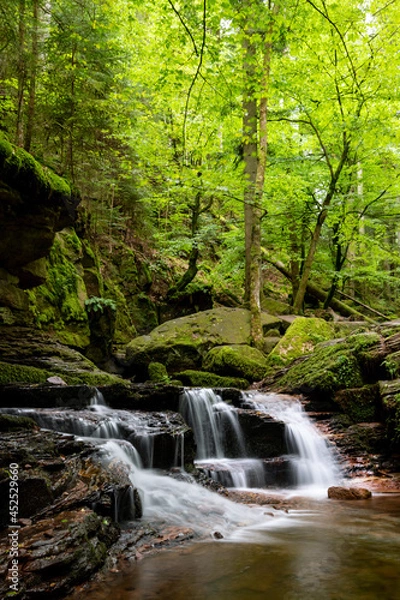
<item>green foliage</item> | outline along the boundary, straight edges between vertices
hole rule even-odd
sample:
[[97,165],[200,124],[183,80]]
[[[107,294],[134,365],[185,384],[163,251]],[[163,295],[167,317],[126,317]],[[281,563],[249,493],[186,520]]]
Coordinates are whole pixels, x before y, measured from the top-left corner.
[[102,313],[109,308],[112,312],[116,312],[116,305],[113,300],[100,297],[91,297],[85,301],[85,307],[87,312],[98,312]]

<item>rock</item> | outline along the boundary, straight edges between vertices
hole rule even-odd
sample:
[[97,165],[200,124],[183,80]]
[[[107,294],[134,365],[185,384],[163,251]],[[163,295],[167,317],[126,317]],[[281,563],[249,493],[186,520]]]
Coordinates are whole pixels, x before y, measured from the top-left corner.
[[47,334],[41,333],[26,327],[20,327],[0,325],[0,384],[15,383],[45,383],[49,377],[60,377],[68,384],[86,383],[91,385],[110,384],[120,382],[120,378],[100,370],[89,360],[79,352],[60,343]]
[[[250,344],[250,313],[247,309],[224,308],[220,307],[169,321],[157,327],[148,335],[136,338],[127,345],[126,358],[137,381],[148,379],[147,367],[150,362],[160,362],[165,365],[169,374],[189,369],[196,370],[201,366],[203,357],[212,347],[224,345]],[[279,326],[281,320],[263,312],[263,329],[267,330]]]
[[46,382],[55,385],[61,385],[66,386],[67,384],[62,378],[57,376],[55,376],[47,378]]
[[[380,336],[374,333],[353,334],[349,336],[317,345],[311,355],[301,357],[291,365],[287,367],[286,371],[282,376],[278,376],[274,389],[291,393],[301,393],[316,399],[331,400],[338,390],[358,388],[362,388],[365,383],[370,383],[372,370],[371,369],[377,345],[380,340]],[[271,354],[267,359],[271,362]],[[324,322],[329,327],[330,325]]]
[[244,390],[249,388],[249,380],[243,378],[222,376],[205,371],[187,370],[182,372],[177,373],[176,376],[185,386],[212,388],[224,387],[225,388],[235,388]]
[[[79,510],[62,512],[56,515],[45,518],[41,522],[19,529],[18,541],[20,545],[18,558],[19,584],[23,597],[52,598],[63,595],[70,591],[73,585],[86,579],[104,563],[108,549],[118,539],[119,531],[115,524],[100,517],[87,507]],[[6,576],[1,578],[0,589],[4,598],[9,590],[9,582]],[[5,552],[0,562],[0,571],[5,576],[8,566],[7,556]]]
[[265,355],[260,351],[245,344],[239,345],[230,345],[218,346],[210,350],[204,358],[203,365],[204,369],[218,374],[224,376],[231,376],[244,378],[252,382],[261,380],[264,376],[267,368],[267,363]]
[[373,385],[367,385],[360,388],[340,390],[334,395],[334,402],[338,404],[341,409],[355,422],[359,422],[376,421],[380,406],[379,386],[375,384]]
[[337,486],[331,486],[328,490],[328,498],[332,499],[345,500],[361,500],[370,498],[372,496],[371,492],[367,489],[363,488],[348,488]]
[[276,345],[268,357],[268,362],[273,365],[277,365],[285,366],[298,357],[312,353],[318,343],[326,341],[333,338],[335,334],[333,326],[322,319],[316,318],[297,317],[287,330],[284,336]]
[[248,456],[254,456],[266,458],[277,457],[287,453],[288,451],[286,440],[285,424],[272,418],[268,415],[254,410],[239,409],[238,414],[239,422],[241,426],[246,444],[246,448]]

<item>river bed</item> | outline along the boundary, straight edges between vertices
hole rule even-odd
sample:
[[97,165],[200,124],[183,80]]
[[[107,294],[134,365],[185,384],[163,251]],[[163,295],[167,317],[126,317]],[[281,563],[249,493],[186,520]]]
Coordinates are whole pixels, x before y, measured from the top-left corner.
[[398,600],[400,596],[400,494],[375,494],[370,500],[347,502],[321,500],[309,510],[290,510],[288,514],[276,515],[266,521],[265,525],[236,529],[228,539],[195,543],[188,547],[163,551],[130,564],[118,573],[110,574],[104,581],[69,597],[74,600],[83,594],[86,600],[154,600],[262,600]]

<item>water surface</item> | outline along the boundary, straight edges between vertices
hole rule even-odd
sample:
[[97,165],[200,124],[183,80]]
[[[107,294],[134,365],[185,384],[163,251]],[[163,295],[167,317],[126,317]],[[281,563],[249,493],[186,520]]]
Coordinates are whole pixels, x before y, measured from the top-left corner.
[[297,511],[267,519],[265,525],[236,529],[228,540],[201,542],[186,548],[164,551],[134,563],[121,573],[113,575],[98,588],[84,593],[86,600],[104,600],[110,598],[114,600],[262,600],[398,600],[400,596],[400,494],[375,495],[371,500],[350,502],[321,501],[316,509]]

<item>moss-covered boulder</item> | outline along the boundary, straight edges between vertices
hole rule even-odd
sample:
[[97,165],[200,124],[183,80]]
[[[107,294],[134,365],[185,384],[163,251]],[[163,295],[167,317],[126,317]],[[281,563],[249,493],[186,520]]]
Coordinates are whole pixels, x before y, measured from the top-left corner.
[[[157,327],[149,335],[137,337],[127,345],[126,358],[131,367],[134,374],[139,378],[147,378],[147,367],[149,363],[154,361],[164,363],[169,373],[190,369],[197,369],[201,366],[203,358],[210,349],[216,346],[250,344],[250,312],[245,309],[226,308],[220,307],[169,321]],[[265,331],[279,326],[280,320],[263,312],[263,327]]]
[[334,326],[319,318],[313,318],[297,317],[289,327],[281,340],[275,345],[268,358],[269,365],[277,366],[275,365],[284,366],[288,364],[298,357],[312,353],[317,344],[335,338]]
[[151,382],[158,383],[165,383],[169,382],[169,378],[167,370],[164,364],[156,362],[151,362],[148,367],[149,378]]
[[247,389],[249,386],[249,382],[247,379],[235,377],[224,377],[211,372],[192,370],[185,370],[187,371],[180,372],[176,374],[177,379],[182,382],[183,385],[187,386],[209,388],[226,388]]
[[20,327],[0,326],[0,383],[4,384],[11,383],[45,383],[49,377],[60,376],[68,385],[85,384],[96,386],[117,383],[123,381],[118,377],[101,370],[79,352],[60,343],[47,334],[42,334],[29,329]]
[[370,383],[371,364],[373,365],[376,348],[380,340],[380,335],[373,333],[351,334],[346,338],[319,344],[315,347],[313,353],[295,361],[283,376],[279,377],[277,384],[279,389],[294,393],[303,393],[314,397],[318,396],[322,398],[332,398],[337,390],[360,388],[364,385]]
[[23,290],[30,289],[43,283],[46,278],[46,263],[44,259],[48,255],[54,240],[56,232],[73,223],[79,198],[74,194],[66,181],[39,163],[27,152],[11,144],[0,134],[0,306],[7,307],[13,314],[13,321],[21,324],[29,322],[28,298]]
[[30,291],[31,310],[37,327],[47,329],[51,328],[56,331],[60,341],[69,345],[84,349],[89,343],[89,325],[85,305],[88,296],[84,280],[84,270],[82,265],[83,247],[81,240],[72,228],[68,228],[56,234],[53,245],[47,259],[47,279],[44,284]]
[[203,364],[203,369],[225,376],[232,376],[244,378],[252,382],[261,380],[265,375],[267,367],[266,357],[261,351],[244,344],[242,345],[233,345],[219,346],[212,349],[208,352],[204,359]]

